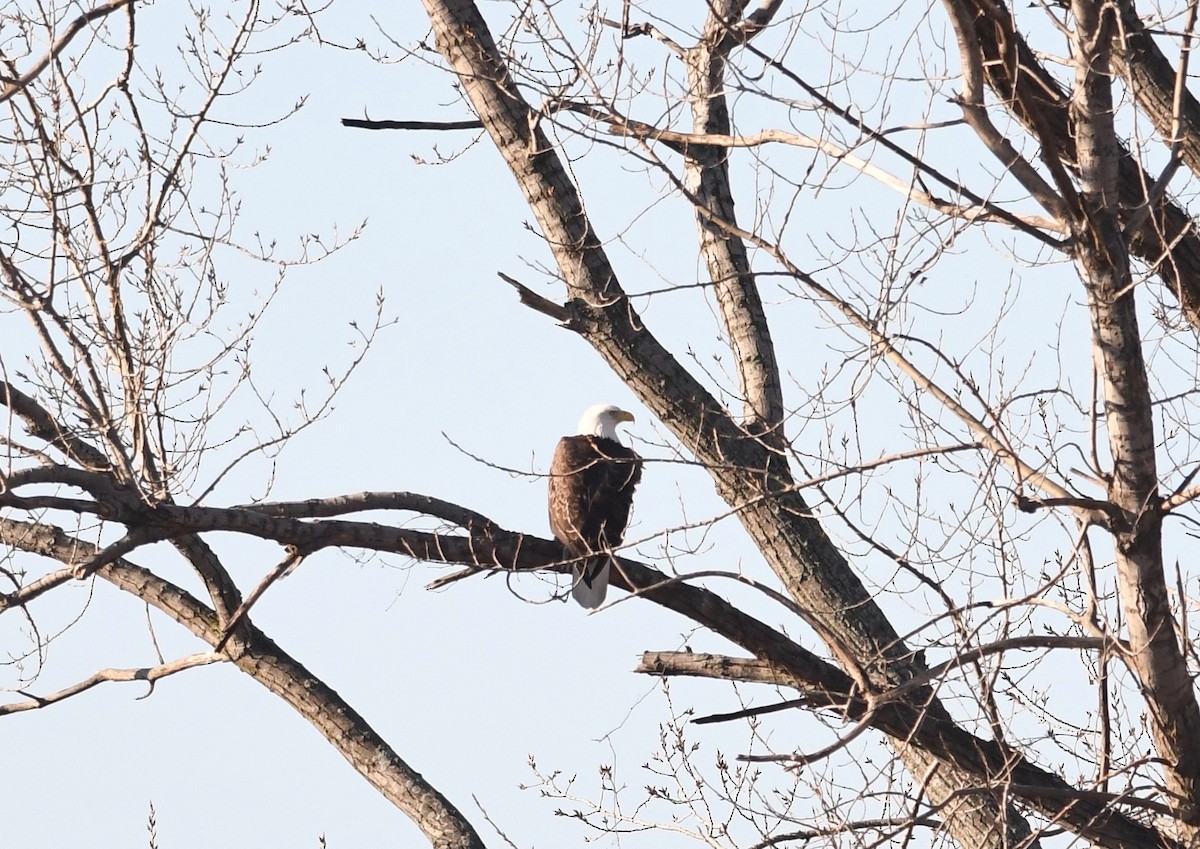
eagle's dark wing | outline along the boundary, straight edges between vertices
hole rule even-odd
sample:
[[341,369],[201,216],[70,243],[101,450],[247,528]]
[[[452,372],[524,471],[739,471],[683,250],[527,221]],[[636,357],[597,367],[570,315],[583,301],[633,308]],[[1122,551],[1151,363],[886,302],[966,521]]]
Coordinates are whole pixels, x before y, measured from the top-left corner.
[[[593,436],[579,435],[564,437],[558,444],[551,464],[548,505],[551,530],[570,556],[579,558],[620,545],[628,522],[634,490],[641,478],[642,460],[636,453],[616,441]],[[594,607],[602,602],[606,590],[610,558],[606,555],[588,560],[577,571],[575,595],[583,606]]]

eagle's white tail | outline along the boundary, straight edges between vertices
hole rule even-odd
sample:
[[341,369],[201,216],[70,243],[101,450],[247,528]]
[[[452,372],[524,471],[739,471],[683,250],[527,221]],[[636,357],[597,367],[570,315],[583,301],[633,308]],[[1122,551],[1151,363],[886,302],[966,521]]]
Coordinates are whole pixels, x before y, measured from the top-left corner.
[[585,565],[577,565],[573,567],[573,575],[572,596],[583,607],[589,609],[597,608],[604,602],[609,581],[611,565],[611,558],[605,556],[602,563],[597,570],[597,565],[594,561]]

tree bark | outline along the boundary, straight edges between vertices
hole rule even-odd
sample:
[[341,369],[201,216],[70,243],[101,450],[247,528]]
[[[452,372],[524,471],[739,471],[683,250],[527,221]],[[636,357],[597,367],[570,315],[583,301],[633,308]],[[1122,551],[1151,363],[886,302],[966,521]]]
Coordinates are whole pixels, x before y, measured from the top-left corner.
[[[981,54],[980,60],[990,88],[1010,112],[1041,142],[1044,161],[1061,163],[1069,170],[1077,169],[1078,156],[1068,108],[1071,99],[1017,31],[1005,0],[942,0],[952,18],[971,23],[971,37]],[[1200,329],[1200,239],[1187,212],[1165,195],[1152,201],[1148,214],[1128,236],[1128,250],[1145,263],[1167,284],[1167,289],[1178,299],[1187,322]],[[1146,173],[1127,148],[1117,139],[1113,157],[1116,164],[1120,208],[1118,213],[1123,224],[1137,216],[1147,202],[1147,190],[1156,180]]]
[[[685,154],[685,184],[696,207],[696,221],[702,253],[715,291],[734,358],[744,407],[743,419],[753,432],[768,435],[772,446],[782,446],[783,400],[779,369],[765,311],[743,239],[722,224],[738,222],[729,177],[729,148],[692,144]],[[694,134],[731,135],[728,105],[724,90],[728,51],[742,40],[734,37],[746,2],[725,0],[712,4],[702,38],[684,54]]]
[[1119,588],[1129,630],[1130,660],[1144,688],[1153,736],[1163,763],[1167,786],[1180,805],[1181,820],[1200,825],[1200,712],[1185,659],[1176,636],[1164,575],[1154,416],[1136,311],[1135,292],[1117,212],[1120,151],[1114,127],[1110,55],[1117,22],[1113,8],[1086,0],[1074,0],[1072,9],[1076,25],[1074,40],[1076,81],[1071,107],[1078,159],[1080,205],[1071,223],[1077,246],[1077,261],[1088,297],[1096,362],[1103,388],[1109,450],[1113,461],[1108,498],[1124,512],[1124,522],[1114,530]]

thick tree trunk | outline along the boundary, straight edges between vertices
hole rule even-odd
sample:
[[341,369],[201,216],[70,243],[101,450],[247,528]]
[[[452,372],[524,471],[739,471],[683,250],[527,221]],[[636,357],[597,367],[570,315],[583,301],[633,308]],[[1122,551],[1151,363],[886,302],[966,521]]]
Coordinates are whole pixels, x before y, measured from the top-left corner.
[[[743,240],[722,225],[737,222],[729,176],[729,148],[692,144],[685,155],[685,184],[697,209],[696,218],[701,250],[715,291],[735,361],[744,407],[743,418],[754,432],[766,435],[772,445],[782,445],[783,398],[780,375],[766,314]],[[728,105],[724,91],[727,51],[738,42],[729,35],[746,3],[727,0],[713,4],[702,38],[684,57],[688,76],[689,101],[694,134],[731,135]]]
[[1143,686],[1152,733],[1163,764],[1167,787],[1178,801],[1183,820],[1200,824],[1200,708],[1175,630],[1164,575],[1154,419],[1129,263],[1117,214],[1119,149],[1114,126],[1110,50],[1117,23],[1113,8],[1087,0],[1074,1],[1076,82],[1071,107],[1078,159],[1080,191],[1072,228],[1077,246],[1077,259],[1090,307],[1095,358],[1103,387],[1109,449],[1113,463],[1108,498],[1123,511],[1123,525],[1114,529],[1119,588],[1129,631],[1130,661]]

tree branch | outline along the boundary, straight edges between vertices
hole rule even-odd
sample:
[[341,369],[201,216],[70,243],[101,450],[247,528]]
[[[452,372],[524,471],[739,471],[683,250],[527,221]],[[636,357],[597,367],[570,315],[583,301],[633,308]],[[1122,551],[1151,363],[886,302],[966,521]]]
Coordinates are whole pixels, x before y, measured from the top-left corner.
[[264,502],[239,505],[231,509],[250,511],[281,518],[321,518],[359,512],[390,510],[413,512],[440,518],[466,529],[485,531],[497,528],[490,519],[477,512],[453,503],[423,494],[401,491],[385,492],[371,491],[329,497],[286,502]]
[[[718,303],[739,379],[739,397],[745,400],[742,419],[776,451],[784,444],[782,388],[774,344],[746,247],[737,232],[714,226],[712,218],[737,223],[729,175],[728,148],[691,145],[684,155],[684,183],[696,207],[695,220],[701,249]],[[745,4],[737,0],[713,1],[699,41],[684,53],[693,129],[700,135],[730,136],[731,127],[724,85],[729,51],[749,37],[732,23]]]
[[[103,453],[59,424],[54,417],[32,398],[19,390],[6,381],[0,380],[0,403],[6,406],[22,419],[29,433],[82,465],[87,470],[98,471],[107,469],[111,466]],[[132,0],[119,0],[124,3]]]
[[151,686],[141,698],[146,698],[152,693],[154,684],[160,679],[193,667],[228,661],[227,657],[214,651],[195,654],[152,667],[119,669],[115,668],[102,669],[80,682],[44,696],[37,696],[17,691],[29,697],[27,701],[0,705],[0,716],[31,710],[40,709],[80,694],[102,683],[113,682],[146,681]]
[[[252,624],[244,621],[226,653],[236,666],[286,702],[319,731],[339,753],[385,797],[407,815],[422,830],[436,849],[484,849],[483,841],[457,809],[411,767],[333,689],[291,657]],[[160,610],[199,638],[213,646],[222,636],[215,612],[178,587],[125,560],[116,560],[97,571],[98,576]],[[51,525],[24,523],[0,517],[0,542],[72,565],[99,553],[98,548]]]
[[906,158],[922,172],[942,183],[972,203],[967,205],[944,200],[922,190],[911,180],[904,180],[826,139],[775,129],[768,129],[749,134],[730,135],[710,133],[681,132],[662,128],[613,113],[603,111],[585,103],[564,100],[554,102],[553,108],[583,115],[606,124],[611,135],[656,142],[687,156],[693,147],[750,148],[775,143],[819,151],[835,161],[872,178],[903,196],[944,214],[968,221],[982,221],[1006,224],[1050,246],[1062,249],[1066,244],[1049,236],[1046,231],[1065,232],[1065,224],[1045,216],[1022,215],[1010,212],[953,181],[910,154]]
[[345,127],[373,130],[424,130],[447,131],[469,129],[480,129],[484,126],[481,121],[471,120],[440,122],[423,121],[381,120],[342,118],[341,123]]
[[111,0],[79,15],[60,31],[60,35],[41,57],[24,73],[15,79],[4,81],[8,83],[0,92],[0,104],[4,103],[30,84],[62,53],[71,42],[87,25],[131,4],[134,0]]
[[531,290],[515,279],[501,272],[497,272],[499,277],[513,287],[517,291],[519,299],[522,304],[546,315],[565,325],[570,325],[570,313],[568,309],[557,303],[541,296]]

